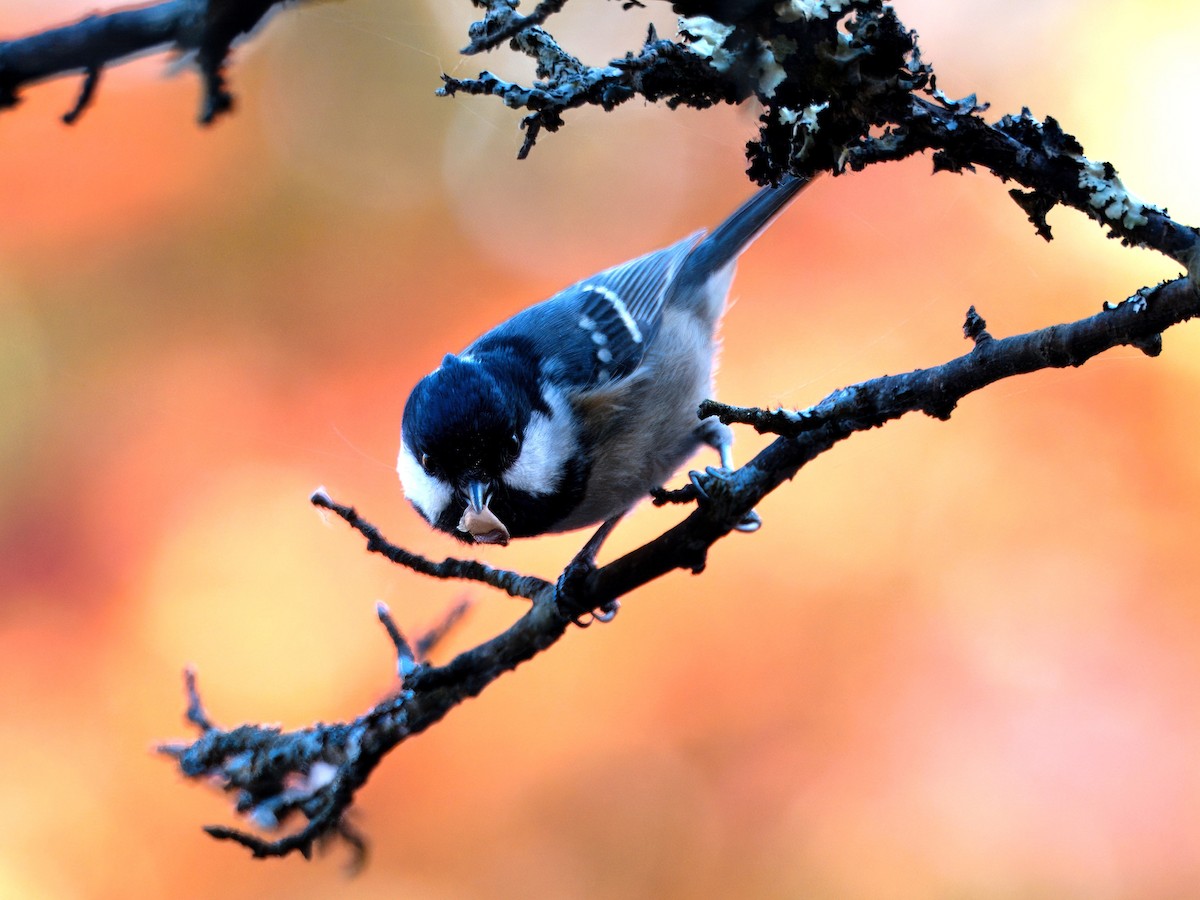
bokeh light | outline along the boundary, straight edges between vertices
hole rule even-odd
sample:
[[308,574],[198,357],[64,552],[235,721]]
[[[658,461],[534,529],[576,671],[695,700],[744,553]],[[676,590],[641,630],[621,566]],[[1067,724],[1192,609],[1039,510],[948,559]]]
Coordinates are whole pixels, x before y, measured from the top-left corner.
[[[230,73],[237,111],[211,128],[196,127],[197,79],[154,56],[106,73],[93,106],[73,128],[59,123],[79,87],[71,79],[37,86],[0,119],[0,758],[0,897],[935,897],[1190,896],[1200,880],[1200,564],[1198,560],[1200,333],[1193,325],[1169,331],[1161,359],[1119,349],[1081,368],[1007,381],[966,399],[947,424],[914,417],[845,442],[763,503],[764,529],[719,544],[702,578],[676,573],[630,597],[612,625],[576,632],[389,757],[360,796],[355,822],[374,844],[367,871],[346,881],[338,857],[261,862],[201,834],[200,824],[233,820],[226,798],[183,780],[153,746],[185,735],[180,670],[195,664],[210,714],[222,724],[278,721],[289,727],[353,717],[392,689],[390,648],[372,613],[380,598],[415,632],[465,595],[478,602],[444,655],[495,634],[522,612],[509,598],[417,578],[366,554],[358,537],[308,508],[308,492],[322,484],[411,549],[440,557],[461,548],[429,532],[404,502],[392,468],[404,395],[421,374],[495,321],[587,273],[721,220],[750,190],[740,173],[755,110],[672,111],[644,105],[573,116],[521,163],[518,115],[487,99],[433,97],[440,72],[529,74],[505,53],[462,60],[470,3],[348,0],[289,7],[237,50]],[[803,406],[852,381],[938,363],[966,350],[959,326],[972,303],[1000,336],[1084,316],[1178,270],[1153,254],[1121,248],[1080,214],[1053,211],[1054,242],[1039,240],[1000,183],[984,174],[931,177],[927,158],[816,183],[744,258],[724,332],[720,395],[733,403]],[[1191,223],[1200,219],[1192,94],[1200,11],[1185,2],[896,2],[949,93],[1056,116],[1094,158],[1114,161],[1131,191]],[[593,62],[640,41],[648,12],[573,0],[555,32]],[[480,550],[487,561],[551,576],[579,546],[581,534]],[[2,36],[85,15],[78,4],[10,1],[0,11]],[[654,536],[680,514],[646,506],[613,535],[613,555]],[[666,4],[649,5],[662,32],[672,27]],[[765,441],[739,432],[742,460]]]

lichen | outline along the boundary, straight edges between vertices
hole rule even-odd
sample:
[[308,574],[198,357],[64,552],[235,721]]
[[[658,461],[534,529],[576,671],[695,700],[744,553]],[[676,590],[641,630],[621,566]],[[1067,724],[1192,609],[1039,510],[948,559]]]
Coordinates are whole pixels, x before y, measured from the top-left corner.
[[1121,223],[1126,230],[1144,225],[1149,221],[1144,212],[1148,210],[1158,211],[1156,207],[1144,203],[1127,190],[1113,168],[1108,163],[1091,161],[1082,156],[1075,156],[1081,167],[1078,181],[1079,187],[1089,192],[1088,204],[1094,209],[1101,210],[1105,218]]
[[851,0],[781,0],[775,7],[775,12],[783,22],[792,22],[802,19],[810,19],[828,18],[832,15],[842,13],[850,4]]
[[735,52],[726,47],[725,43],[735,30],[735,26],[726,25],[704,16],[679,18],[679,34],[685,38],[685,44],[691,51],[704,58],[718,71],[724,73],[730,71],[740,57],[747,61],[746,67],[754,81],[758,93],[764,98],[770,99],[788,75],[781,62],[795,49],[794,41],[780,39],[772,43],[755,36],[747,49]]
[[734,26],[724,24],[705,16],[679,18],[679,31],[687,40],[686,46],[694,53],[710,60],[711,64],[719,71],[727,72],[736,57],[723,47],[724,41],[734,32]]

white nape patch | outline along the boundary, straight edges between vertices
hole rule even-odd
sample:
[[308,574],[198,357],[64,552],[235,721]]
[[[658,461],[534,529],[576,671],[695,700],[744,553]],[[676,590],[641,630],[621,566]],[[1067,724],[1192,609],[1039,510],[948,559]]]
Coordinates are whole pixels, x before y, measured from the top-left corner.
[[558,390],[546,389],[545,397],[552,410],[551,417],[539,412],[533,413],[527,426],[518,458],[502,476],[502,480],[508,487],[536,495],[550,494],[557,489],[564,475],[566,463],[575,452],[578,442],[570,408]]
[[406,498],[412,502],[427,520],[434,522],[438,520],[452,499],[453,493],[451,487],[440,480],[425,472],[409,447],[403,441],[397,463],[397,470]]
[[623,300],[614,291],[602,286],[591,286],[586,289],[602,295],[611,304],[624,325],[630,333],[634,343],[641,343],[643,338],[637,324],[630,314]]

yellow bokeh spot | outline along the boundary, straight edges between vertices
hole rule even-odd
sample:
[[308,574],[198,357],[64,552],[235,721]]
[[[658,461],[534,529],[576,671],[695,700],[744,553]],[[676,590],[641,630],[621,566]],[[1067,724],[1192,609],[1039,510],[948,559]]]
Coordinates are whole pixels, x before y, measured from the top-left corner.
[[225,474],[222,481],[194,494],[187,505],[161,526],[162,542],[148,567],[141,599],[143,632],[156,653],[175,664],[194,663],[200,671],[202,692],[213,702],[233,703],[258,717],[304,718],[344,711],[348,691],[365,684],[383,693],[390,684],[390,648],[374,620],[373,605],[390,573],[364,560],[360,540],[325,525],[319,513],[307,506],[304,474],[256,466]]

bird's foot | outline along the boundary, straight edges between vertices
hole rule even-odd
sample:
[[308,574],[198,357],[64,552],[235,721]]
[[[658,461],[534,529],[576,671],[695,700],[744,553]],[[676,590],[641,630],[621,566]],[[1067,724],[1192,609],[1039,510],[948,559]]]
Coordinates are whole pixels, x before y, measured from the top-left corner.
[[[696,492],[698,504],[713,505],[728,501],[730,495],[729,483],[734,474],[731,468],[708,466],[703,473],[695,470],[689,472],[689,479]],[[755,510],[750,510],[733,525],[733,529],[745,533],[756,532],[762,525],[762,518]]]
[[611,622],[621,607],[618,599],[607,600],[597,606],[590,605],[590,601],[581,600],[581,595],[586,594],[586,582],[597,569],[595,558],[603,543],[621,517],[617,516],[604,522],[561,573],[556,585],[556,603],[560,612],[581,628],[590,626],[594,622]]

